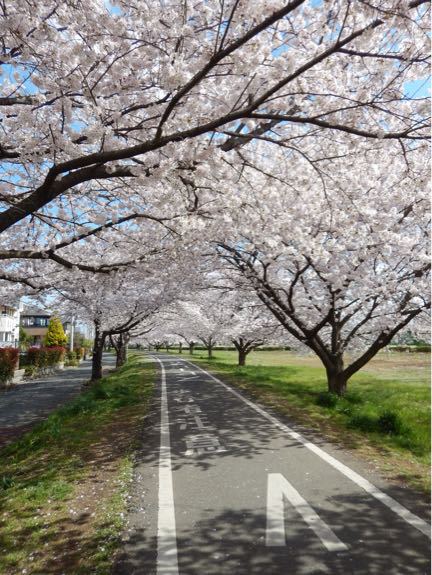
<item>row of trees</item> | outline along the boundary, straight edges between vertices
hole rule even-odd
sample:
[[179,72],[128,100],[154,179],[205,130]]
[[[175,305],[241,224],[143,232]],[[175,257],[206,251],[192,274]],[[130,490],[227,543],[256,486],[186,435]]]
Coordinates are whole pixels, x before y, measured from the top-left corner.
[[229,290],[225,285],[221,291],[210,287],[189,294],[189,300],[183,299],[174,303],[158,317],[157,325],[143,340],[152,344],[156,349],[179,344],[180,352],[182,343],[186,343],[191,355],[197,343],[207,350],[208,357],[212,358],[214,348],[217,344],[234,346],[238,353],[238,363],[241,367],[246,364],[247,355],[255,349],[265,344],[282,345],[287,345],[287,338],[284,332],[265,307],[248,292],[242,293],[236,289]]
[[422,322],[429,307],[428,214],[427,180],[429,108],[423,83],[429,76],[428,1],[372,0],[367,2],[245,1],[200,0],[189,6],[181,0],[145,3],[130,0],[57,3],[53,0],[38,4],[7,0],[1,4],[2,42],[0,49],[2,128],[0,136],[0,296],[31,293],[94,324],[93,380],[101,376],[102,349],[107,341],[117,349],[119,366],[124,360],[128,341],[145,336],[154,339],[182,336],[188,344],[199,339],[210,352],[216,340],[233,341],[243,362],[250,348],[267,339],[288,339],[318,355],[327,372],[329,389],[342,394],[350,377],[404,329]]

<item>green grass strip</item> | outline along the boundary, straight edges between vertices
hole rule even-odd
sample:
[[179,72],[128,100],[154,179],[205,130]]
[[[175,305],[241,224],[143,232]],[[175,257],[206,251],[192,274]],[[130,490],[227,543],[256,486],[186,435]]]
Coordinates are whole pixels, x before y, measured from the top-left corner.
[[155,368],[153,364],[133,354],[126,365],[107,376],[66,405],[56,411],[17,441],[0,450],[0,574],[7,575],[18,573],[39,574],[56,573],[75,574],[94,573],[100,575],[110,573],[113,556],[120,543],[120,535],[124,524],[125,496],[132,473],[132,465],[137,433],[150,402],[154,390]]
[[330,434],[330,438],[343,442],[347,447],[366,450],[366,447],[375,447],[374,460],[378,457],[383,468],[394,466],[396,457],[399,477],[427,494],[430,488],[430,453],[431,443],[429,370],[420,366],[414,371],[402,369],[398,366],[399,354],[385,366],[374,371],[373,366],[355,375],[349,382],[347,394],[342,398],[328,393],[324,369],[313,365],[304,365],[309,361],[286,352],[256,352],[247,357],[249,364],[242,368],[236,365],[236,352],[218,351],[210,362],[204,353],[198,353],[191,357],[187,354],[179,356],[197,362],[222,377],[229,383],[248,391],[251,395],[280,412],[289,415],[301,423]]

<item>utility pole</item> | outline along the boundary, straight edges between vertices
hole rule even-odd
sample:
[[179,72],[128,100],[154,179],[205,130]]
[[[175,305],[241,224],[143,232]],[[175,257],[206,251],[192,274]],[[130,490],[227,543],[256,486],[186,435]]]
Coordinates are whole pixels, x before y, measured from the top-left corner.
[[74,341],[74,331],[75,319],[75,315],[72,315],[71,317],[70,326],[69,345],[69,351],[73,351]]

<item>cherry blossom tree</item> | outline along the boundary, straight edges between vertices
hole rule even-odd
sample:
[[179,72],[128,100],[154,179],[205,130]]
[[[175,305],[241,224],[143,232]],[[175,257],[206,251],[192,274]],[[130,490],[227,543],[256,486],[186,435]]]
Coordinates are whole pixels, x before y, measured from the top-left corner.
[[190,333],[194,334],[192,341],[197,340],[202,343],[206,350],[209,358],[213,358],[213,349],[217,342],[221,342],[225,337],[225,333],[227,326],[227,321],[230,311],[222,305],[216,295],[207,292],[199,294],[193,301],[180,302],[180,307],[184,322],[188,324]]
[[[180,293],[187,274],[183,268],[176,285],[153,264],[158,261],[162,271],[189,249],[194,257],[207,252],[211,243],[259,299],[290,334],[317,353],[326,367],[330,389],[343,393],[347,379],[427,307],[424,288],[428,270],[424,253],[425,221],[425,159],[427,155],[429,108],[421,83],[429,77],[429,3],[424,0],[388,0],[313,2],[302,0],[198,0],[192,6],[180,0],[145,2],[134,0],[73,2],[5,0],[0,4],[2,112],[0,143],[0,290],[6,295],[16,281],[32,292],[56,289],[87,309],[97,328],[95,365],[100,363],[101,343],[108,337],[124,351],[124,340],[164,303]],[[218,317],[198,302],[189,303],[192,326],[206,339],[210,353],[215,340],[228,337]],[[342,360],[347,349],[364,347],[358,358],[347,368]]]
[[161,314],[157,319],[158,327],[159,341],[176,342],[176,335],[182,337],[189,345],[189,353],[192,354],[197,340],[203,344],[208,353],[210,359],[213,355],[213,349],[216,344],[229,345],[234,345],[238,352],[238,365],[245,365],[247,355],[254,349],[270,341],[279,341],[281,331],[279,325],[253,293],[244,293],[228,282],[229,278],[225,278],[226,286],[218,285],[224,278],[218,275],[217,282],[211,273],[206,279],[209,284],[214,283],[212,287],[204,288],[205,282],[201,285],[199,290],[191,293],[185,298],[169,308],[168,313]]
[[249,353],[254,350],[263,345],[271,343],[280,345],[284,335],[279,325],[267,310],[266,306],[256,302],[251,296],[247,297],[238,292],[230,294],[232,314],[230,320],[229,339],[234,345],[238,353],[238,365],[243,367],[246,363],[246,359]]
[[[428,251],[429,219],[428,171],[423,146],[411,146],[401,160],[394,145],[382,141],[353,148],[338,146],[341,157],[312,164],[306,159],[299,159],[295,170],[291,157],[281,151],[268,158],[260,174],[257,161],[247,167],[246,157],[243,180],[249,180],[249,185],[238,185],[236,189],[238,209],[231,212],[231,223],[227,221],[221,233],[231,241],[219,242],[218,252],[289,333],[318,355],[326,369],[329,390],[340,394],[344,393],[349,378],[360,369],[399,332],[423,314],[430,306],[428,277],[430,268]],[[347,366],[345,360],[347,351],[355,357]]]
[[428,137],[426,100],[409,87],[428,76],[428,3],[424,0],[390,0],[310,2],[303,0],[227,0],[199,0],[191,6],[179,0],[147,2],[122,0],[109,4],[100,0],[70,2],[6,0],[0,6],[1,45],[2,129],[0,140],[0,185],[1,279],[34,283],[27,277],[40,272],[34,263],[58,265],[106,272],[130,261],[129,254],[117,253],[102,261],[93,251],[99,240],[122,244],[126,236],[138,236],[140,228],[152,224],[173,227],[191,222],[190,214],[206,215],[217,197],[207,191],[223,180],[220,194],[242,167],[241,153],[257,141],[267,140],[295,151],[295,155],[309,157],[307,142],[315,138],[324,148],[332,139],[395,141],[404,150]]
[[[185,306],[185,299],[192,297],[189,295],[182,294],[182,298],[173,305],[168,306],[165,312],[159,316],[157,324],[158,330],[157,340],[160,341],[166,338],[175,345],[176,342],[179,348],[179,353],[183,352],[183,341],[187,345],[189,354],[193,355],[195,347],[198,342],[196,333],[192,319],[194,317],[187,314],[188,306]],[[153,331],[152,335],[155,335]]]
[[102,356],[105,343],[109,341],[113,346],[117,354],[117,367],[126,361],[127,345],[130,339],[139,337],[149,333],[155,325],[155,316],[167,305],[173,302],[178,297],[179,282],[184,276],[184,270],[178,262],[170,261],[166,253],[163,258],[158,259],[154,258],[145,265],[130,266],[125,270],[113,272],[108,276],[95,274],[86,274],[85,281],[81,279],[55,290],[64,306],[73,311],[78,311],[82,319],[92,323],[94,327],[94,337],[92,375],[92,380],[100,379],[102,375]]

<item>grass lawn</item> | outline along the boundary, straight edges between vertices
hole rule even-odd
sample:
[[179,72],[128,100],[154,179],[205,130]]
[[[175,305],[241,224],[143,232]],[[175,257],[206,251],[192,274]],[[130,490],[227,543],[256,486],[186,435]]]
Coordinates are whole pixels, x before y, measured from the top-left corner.
[[56,574],[85,575],[90,574],[107,575],[111,572],[112,560],[119,545],[126,506],[125,496],[132,473],[132,458],[136,443],[136,438],[153,392],[155,373],[154,365],[133,354],[127,365],[109,375],[65,406],[57,410],[47,419],[21,438],[0,451],[0,574],[5,575],[25,574],[40,575]]
[[[347,395],[341,400],[326,392],[327,387],[325,373],[318,360],[310,356],[300,356],[286,351],[255,351],[248,356],[246,367],[237,367],[237,354],[233,351],[216,351],[213,359],[209,362],[205,353],[197,351],[192,358],[230,383],[245,390],[255,398],[313,430],[317,430],[346,447],[357,450],[387,477],[400,480],[426,493],[430,491],[430,355],[418,353],[381,353],[349,381]],[[190,359],[189,354],[182,354],[183,358]]]

